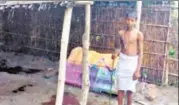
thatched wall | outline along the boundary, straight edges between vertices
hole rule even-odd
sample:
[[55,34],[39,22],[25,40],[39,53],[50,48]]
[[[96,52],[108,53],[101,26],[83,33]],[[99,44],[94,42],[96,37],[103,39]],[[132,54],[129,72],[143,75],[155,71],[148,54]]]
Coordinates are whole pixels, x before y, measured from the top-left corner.
[[[143,8],[142,13],[140,30],[142,31],[145,37],[144,48],[144,56],[143,67],[143,71],[145,71],[149,74],[147,80],[150,81],[157,83],[161,83],[162,79],[163,72],[165,68],[164,62],[166,59],[166,47],[167,43],[166,42],[168,34],[169,28],[169,10],[163,8],[159,9],[153,8],[154,9],[148,8]],[[113,47],[114,34],[118,34],[116,32],[124,27],[123,22],[124,12],[128,9],[126,8],[102,8],[94,7],[93,10],[94,11],[92,17],[93,22],[92,23],[92,36],[94,35],[100,36],[97,41],[94,37],[92,40],[92,46],[104,49],[108,48],[109,49]]]
[[[58,60],[59,53],[60,49],[60,42],[62,27],[64,12],[64,8],[59,5],[61,4],[46,3],[42,4],[32,4],[8,6],[1,6],[0,13],[0,40],[1,50],[6,51],[13,51],[26,53],[40,56],[44,56],[48,57],[53,60]],[[166,59],[166,39],[168,35],[169,26],[169,10],[165,8],[155,9],[157,8],[143,8],[142,12],[141,23],[141,31],[145,34],[144,53],[143,71],[147,71],[148,75],[147,81],[155,83],[161,83],[163,72],[165,68],[164,62]],[[108,7],[105,8],[101,7],[92,7],[92,19],[91,26],[92,24],[91,33],[91,48],[100,51],[110,51],[114,46],[114,36],[116,32],[124,27],[123,22],[124,12],[129,9],[125,8],[113,7],[114,8]],[[82,35],[84,31],[84,7],[75,7],[73,11],[72,23],[70,35],[69,51],[73,48],[82,44]]]
[[169,37],[170,46],[169,51],[171,47],[171,49],[174,49],[175,53],[173,56],[169,56],[168,62],[168,66],[170,67],[168,67],[170,75],[169,78],[169,84],[178,84],[178,7],[173,7],[172,10],[171,22],[170,26],[171,25]]

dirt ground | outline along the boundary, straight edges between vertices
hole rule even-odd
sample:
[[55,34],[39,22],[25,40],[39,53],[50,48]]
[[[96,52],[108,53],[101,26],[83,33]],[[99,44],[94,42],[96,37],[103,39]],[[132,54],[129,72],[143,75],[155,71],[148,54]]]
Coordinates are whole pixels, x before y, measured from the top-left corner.
[[[48,59],[26,55],[21,54],[19,55],[14,55],[14,53],[4,53],[0,52],[0,60],[4,59],[6,60],[6,64],[11,67],[20,66],[24,68],[28,68],[39,69],[43,71],[33,74],[29,74],[21,72],[17,74],[11,74],[3,72],[0,72],[0,105],[42,105],[43,102],[48,102],[52,96],[56,94],[57,79],[57,75],[50,76],[52,77],[50,78],[46,78],[44,77],[44,73],[48,68],[52,68],[57,71],[58,69],[58,62],[53,62],[48,60]],[[157,91],[154,93],[158,96],[152,101],[147,100],[144,96],[144,94],[140,93],[140,83],[137,87],[138,92],[134,94],[134,100],[133,105],[178,105],[178,89],[179,88],[167,86],[169,87],[158,87],[157,85]],[[88,105],[109,105],[109,95],[102,93],[98,93],[90,92],[89,95],[88,101]],[[69,85],[65,85],[65,96],[67,94],[76,100],[80,100],[80,92],[81,92],[80,88]],[[110,105],[117,105],[116,96],[113,96],[112,100],[111,98],[112,104]]]

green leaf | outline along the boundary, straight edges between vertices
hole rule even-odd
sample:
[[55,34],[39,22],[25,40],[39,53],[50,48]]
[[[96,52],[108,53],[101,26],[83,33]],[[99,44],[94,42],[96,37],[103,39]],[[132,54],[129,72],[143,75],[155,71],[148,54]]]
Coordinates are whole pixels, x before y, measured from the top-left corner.
[[172,49],[169,49],[168,55],[172,57],[175,55],[176,51],[175,50],[171,48]]

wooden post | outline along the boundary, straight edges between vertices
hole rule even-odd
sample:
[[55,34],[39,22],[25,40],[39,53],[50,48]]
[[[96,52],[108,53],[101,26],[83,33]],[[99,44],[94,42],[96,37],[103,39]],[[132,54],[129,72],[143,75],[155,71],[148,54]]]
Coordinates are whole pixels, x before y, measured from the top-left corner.
[[82,5],[89,4],[91,5],[95,2],[92,0],[92,1],[88,0],[89,1],[75,1],[75,4],[78,5]]
[[83,57],[82,61],[83,65],[83,70],[82,74],[83,72],[82,79],[82,91],[81,96],[80,105],[86,105],[87,103],[88,96],[90,84],[89,79],[89,71],[88,58],[88,54],[90,42],[90,32],[91,28],[90,30],[91,14],[91,6],[90,4],[86,4],[85,9],[85,31],[82,39],[83,45]]
[[142,1],[137,1],[136,5],[137,19],[136,27],[139,31],[140,30],[140,26],[141,16],[142,5]]
[[[161,84],[166,85],[168,85],[168,82],[169,78],[168,80],[169,74],[168,61],[168,40],[169,42],[168,36],[169,38],[171,23],[170,25],[171,19],[171,8],[168,9],[170,9],[169,12],[169,20],[168,25],[169,27],[167,29],[167,35],[165,45],[165,54],[164,67],[163,66],[164,70],[163,68],[163,74],[162,81],[163,83]],[[171,0],[170,2],[170,7],[171,5]]]
[[63,23],[63,27],[61,41],[60,59],[59,64],[59,69],[58,72],[59,70],[58,80],[57,91],[56,104],[54,105],[62,105],[63,99],[65,82],[66,74],[66,64],[67,52],[69,37],[70,29],[71,25],[72,9],[74,8],[70,7],[65,10],[65,14]]
[[[165,71],[165,75],[164,84],[166,87],[168,84],[168,82],[169,78],[168,80],[169,76],[169,72],[168,61],[168,57],[167,55],[165,59],[166,59]],[[166,46],[167,46],[167,45],[166,44]]]

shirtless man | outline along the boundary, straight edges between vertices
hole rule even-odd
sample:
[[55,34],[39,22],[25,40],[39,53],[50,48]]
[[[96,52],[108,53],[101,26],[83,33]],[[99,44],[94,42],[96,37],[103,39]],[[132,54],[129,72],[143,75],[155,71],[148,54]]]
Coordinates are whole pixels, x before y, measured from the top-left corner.
[[118,105],[123,105],[123,100],[125,92],[127,95],[127,105],[132,105],[132,93],[135,92],[136,85],[137,81],[140,76],[140,70],[142,62],[143,56],[143,40],[144,38],[142,33],[136,29],[136,19],[137,17],[135,12],[131,12],[127,14],[125,19],[126,23],[126,29],[122,30],[120,30],[118,35],[116,35],[115,42],[115,50],[112,56],[112,59],[115,59],[118,55],[120,56],[118,62],[116,70],[117,72],[117,77],[118,95]]

